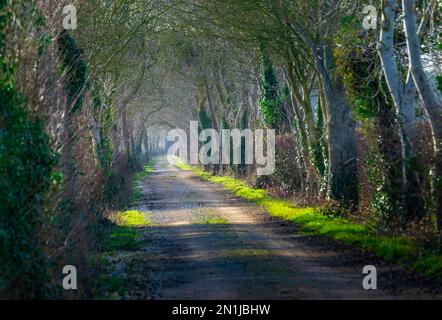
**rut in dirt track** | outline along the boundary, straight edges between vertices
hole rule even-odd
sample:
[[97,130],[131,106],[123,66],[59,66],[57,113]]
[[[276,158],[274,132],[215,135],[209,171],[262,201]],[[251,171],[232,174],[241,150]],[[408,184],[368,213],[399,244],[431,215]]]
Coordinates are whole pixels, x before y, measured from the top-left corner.
[[[144,197],[133,209],[148,211],[154,226],[139,228],[145,245],[141,250],[120,256],[121,262],[131,266],[133,289],[126,298],[173,299],[386,299],[424,297],[414,289],[392,290],[379,279],[378,290],[364,290],[362,286],[363,275],[362,270],[367,261],[355,260],[348,264],[340,263],[344,256],[334,250],[318,248],[303,241],[302,236],[283,231],[280,223],[267,219],[261,208],[235,197],[220,186],[203,181],[189,172],[178,170],[164,159],[158,159],[154,168],[154,173],[139,183]],[[378,273],[395,271],[384,266],[379,266]]]

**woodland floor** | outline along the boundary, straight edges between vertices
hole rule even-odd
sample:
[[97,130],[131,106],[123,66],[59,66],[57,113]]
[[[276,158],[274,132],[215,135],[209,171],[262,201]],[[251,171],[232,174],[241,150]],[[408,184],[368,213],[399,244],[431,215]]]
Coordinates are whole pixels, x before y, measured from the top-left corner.
[[[135,249],[116,250],[107,255],[107,272],[124,280],[126,290],[115,298],[125,299],[349,299],[385,299],[442,298],[441,290],[394,265],[387,264],[369,254],[318,236],[305,235],[299,232],[294,224],[269,217],[262,209],[233,195],[221,186],[204,181],[187,171],[182,171],[172,166],[164,159],[159,159],[154,166],[154,173],[138,181],[143,195],[131,209],[147,212],[152,225],[137,228],[140,245]],[[362,268],[368,264],[377,266],[378,280],[378,290],[364,290],[362,286]]]

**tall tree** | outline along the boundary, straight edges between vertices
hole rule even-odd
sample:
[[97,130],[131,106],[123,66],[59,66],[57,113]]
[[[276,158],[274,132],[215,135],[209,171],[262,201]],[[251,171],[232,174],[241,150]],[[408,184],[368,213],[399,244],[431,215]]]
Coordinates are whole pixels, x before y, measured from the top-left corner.
[[437,217],[439,233],[442,232],[442,140],[442,102],[440,98],[432,88],[424,71],[422,60],[421,46],[417,24],[415,0],[402,0],[402,4],[404,15],[404,27],[406,38],[411,73],[430,122],[434,152],[434,163],[432,175],[433,183],[433,199],[435,203],[435,210]]

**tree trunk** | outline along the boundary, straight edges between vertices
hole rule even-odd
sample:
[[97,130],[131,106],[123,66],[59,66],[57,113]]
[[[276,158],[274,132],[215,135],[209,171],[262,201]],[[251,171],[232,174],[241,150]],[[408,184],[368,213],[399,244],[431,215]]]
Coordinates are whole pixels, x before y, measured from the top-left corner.
[[442,233],[442,185],[441,181],[442,175],[442,151],[441,147],[442,135],[442,103],[432,88],[425,74],[421,59],[420,41],[418,35],[416,19],[415,4],[415,0],[402,0],[404,15],[404,26],[410,64],[411,73],[429,119],[431,127],[434,152],[434,165],[432,174],[433,186],[433,199],[435,203],[435,208],[437,216],[438,231]]
[[306,191],[307,187],[304,182],[309,179],[310,172],[309,168],[311,163],[309,148],[311,144],[308,140],[308,135],[303,124],[303,120],[301,116],[298,99],[295,92],[296,88],[296,81],[294,73],[292,68],[289,64],[288,69],[288,79],[290,86],[290,92],[291,104],[295,118],[295,130],[297,134],[295,138],[296,143],[298,151],[300,155],[299,159],[302,165],[301,167],[304,168],[304,175],[301,177],[302,189]]
[[125,108],[121,110],[121,117],[122,133],[124,146],[126,150],[127,159],[127,163],[129,168],[132,168],[134,159],[132,144],[131,139],[132,141],[127,121],[127,117]]
[[216,115],[215,108],[213,103],[209,85],[207,80],[205,77],[205,89],[207,97],[208,105],[209,112],[212,119],[213,127],[217,132],[219,132],[219,128],[218,121]]
[[416,138],[416,133],[413,123],[415,119],[414,102],[416,95],[416,90],[413,79],[410,75],[404,85],[399,72],[394,52],[394,40],[395,22],[396,0],[387,0],[383,9],[382,26],[378,47],[378,51],[381,61],[383,71],[395,109],[399,119],[400,131],[400,138],[402,158],[402,192],[406,208],[406,216],[407,220],[412,220],[422,215],[424,210],[422,203],[420,188],[420,181],[421,177],[415,169],[406,164],[409,160],[417,161],[413,145]]
[[358,185],[356,136],[355,132],[356,124],[352,116],[350,108],[347,101],[345,88],[340,75],[333,75],[333,79],[329,68],[324,61],[333,64],[333,58],[330,46],[326,44],[323,57],[321,55],[317,46],[312,46],[312,52],[315,59],[315,63],[320,75],[324,93],[325,103],[325,107],[327,111],[327,135],[329,158],[329,197],[340,202],[349,208],[353,208],[357,207],[359,198]]

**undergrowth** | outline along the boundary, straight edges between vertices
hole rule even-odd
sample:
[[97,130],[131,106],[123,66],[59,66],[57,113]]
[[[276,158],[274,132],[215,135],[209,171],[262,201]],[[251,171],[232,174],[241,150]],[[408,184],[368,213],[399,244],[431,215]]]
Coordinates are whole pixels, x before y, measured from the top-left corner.
[[109,228],[108,234],[103,242],[103,251],[133,250],[137,249],[139,244],[138,237],[137,227],[147,226],[151,224],[148,213],[135,210],[130,210],[117,214],[112,220],[112,224]]
[[144,166],[143,170],[135,174],[132,183],[132,193],[129,200],[129,204],[133,204],[140,200],[142,197],[142,190],[140,186],[141,181],[153,172],[153,160],[151,160],[148,164]]
[[[128,285],[124,274],[111,273],[106,269],[115,269],[112,265],[115,257],[126,252],[136,251],[141,248],[142,244],[138,230],[141,227],[152,225],[148,212],[131,209],[131,210],[118,212],[108,218],[110,225],[107,229],[107,231],[102,240],[102,244],[101,248],[103,261],[101,264],[102,271],[96,281],[95,287],[96,291],[95,296],[104,299],[120,299],[124,294]],[[132,196],[129,203],[133,203],[139,200],[142,196],[142,191],[138,183],[144,178],[153,172],[152,163],[151,161],[142,171],[134,175],[133,182]]]

